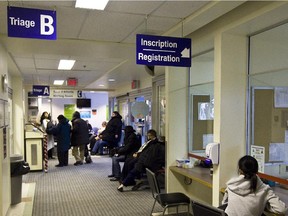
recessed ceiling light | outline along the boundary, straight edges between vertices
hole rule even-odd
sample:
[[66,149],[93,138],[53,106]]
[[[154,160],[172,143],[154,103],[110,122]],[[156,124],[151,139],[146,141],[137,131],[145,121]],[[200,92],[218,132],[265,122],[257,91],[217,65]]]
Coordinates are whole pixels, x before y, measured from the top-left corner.
[[75,61],[76,60],[67,60],[61,59],[58,66],[58,70],[71,70],[74,65]]
[[100,10],[104,10],[109,0],[76,0],[76,2],[75,7],[77,8],[94,9]]
[[112,78],[111,78],[107,80],[110,82],[114,82],[116,80]]
[[99,84],[99,87],[104,87],[104,85],[103,84]]
[[54,80],[54,83],[52,84],[57,85],[63,85],[64,81],[65,80]]

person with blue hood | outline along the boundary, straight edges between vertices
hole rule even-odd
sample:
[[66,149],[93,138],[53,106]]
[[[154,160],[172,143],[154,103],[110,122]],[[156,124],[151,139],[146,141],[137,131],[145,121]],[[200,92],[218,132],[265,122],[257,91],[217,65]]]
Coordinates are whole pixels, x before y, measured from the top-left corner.
[[60,167],[67,166],[68,164],[68,152],[70,148],[70,139],[71,125],[69,124],[69,120],[64,117],[63,115],[60,115],[56,118],[58,119],[58,123],[56,127],[49,128],[50,132],[57,138],[57,155],[59,164],[56,165],[56,167]]

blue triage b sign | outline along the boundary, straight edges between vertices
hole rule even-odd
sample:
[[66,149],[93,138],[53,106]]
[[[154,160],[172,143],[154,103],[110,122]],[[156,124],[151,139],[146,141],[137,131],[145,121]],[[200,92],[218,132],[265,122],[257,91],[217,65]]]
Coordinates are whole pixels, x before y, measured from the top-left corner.
[[160,36],[144,35],[138,34],[136,37],[136,64],[151,65],[173,66],[184,67],[191,67],[191,39],[187,38],[166,37]]
[[8,37],[32,38],[52,40],[57,40],[56,27],[56,11],[45,10],[33,9],[25,8],[13,7],[7,6],[7,19],[8,33]]

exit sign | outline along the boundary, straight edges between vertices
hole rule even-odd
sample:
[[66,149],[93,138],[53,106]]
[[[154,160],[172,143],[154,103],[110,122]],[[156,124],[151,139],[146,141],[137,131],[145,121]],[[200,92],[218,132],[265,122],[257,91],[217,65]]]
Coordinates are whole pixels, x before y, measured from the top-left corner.
[[70,78],[68,79],[67,80],[67,86],[76,86],[77,84],[77,79],[75,78]]

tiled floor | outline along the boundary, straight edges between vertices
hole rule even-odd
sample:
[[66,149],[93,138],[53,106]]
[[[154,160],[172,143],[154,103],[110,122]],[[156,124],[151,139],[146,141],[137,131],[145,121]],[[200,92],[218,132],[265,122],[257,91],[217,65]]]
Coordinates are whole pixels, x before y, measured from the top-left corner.
[[33,204],[34,195],[35,191],[35,183],[22,183],[22,198],[21,203],[13,205],[11,205],[6,215],[7,216],[32,216]]

